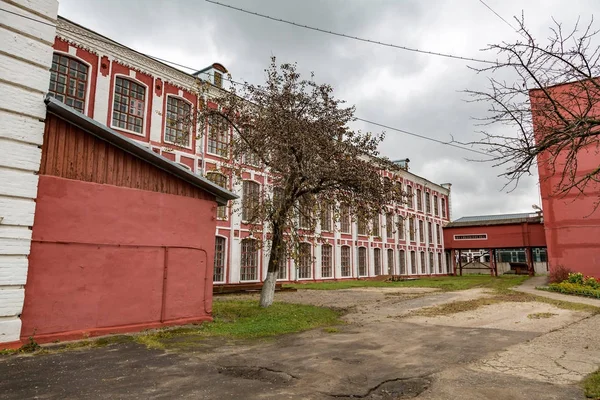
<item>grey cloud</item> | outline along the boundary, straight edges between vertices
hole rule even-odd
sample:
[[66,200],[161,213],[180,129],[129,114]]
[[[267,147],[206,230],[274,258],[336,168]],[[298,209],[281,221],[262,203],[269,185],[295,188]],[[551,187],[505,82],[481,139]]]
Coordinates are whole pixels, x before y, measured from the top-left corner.
[[[486,76],[476,74],[465,66],[469,63],[373,45],[311,31],[252,16],[197,0],[158,1],[60,0],[60,14],[136,49],[200,69],[216,60],[225,64],[236,79],[259,83],[264,81],[264,70],[273,54],[282,62],[297,62],[302,73],[315,72],[317,81],[333,84],[338,96],[357,106],[357,116],[447,141],[452,133],[460,141],[477,140],[477,127],[471,117],[485,117],[485,104],[467,103],[461,90],[486,88]],[[351,0],[263,1],[221,0],[225,3],[296,22],[391,43],[478,58],[494,59],[496,55],[478,51],[491,43],[514,40],[520,36],[477,1],[367,1]],[[528,211],[539,201],[536,177],[525,179],[511,194],[502,189],[506,181],[498,176],[502,171],[488,163],[469,163],[466,158],[481,158],[475,154],[389,131],[380,151],[390,158],[410,158],[412,171],[438,183],[453,182],[453,217],[476,214]],[[546,38],[552,15],[568,24],[574,22],[578,15],[586,16],[600,10],[600,3],[593,0],[569,1],[511,1],[485,0],[489,5],[508,20],[524,11],[528,25],[539,39]],[[382,129],[357,122],[355,127],[376,132]],[[511,134],[510,127],[493,127],[495,131]]]

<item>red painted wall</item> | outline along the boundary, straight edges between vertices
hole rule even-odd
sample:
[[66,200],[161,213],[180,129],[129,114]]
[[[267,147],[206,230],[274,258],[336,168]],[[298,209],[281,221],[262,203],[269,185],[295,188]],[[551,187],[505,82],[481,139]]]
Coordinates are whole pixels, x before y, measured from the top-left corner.
[[[516,224],[470,227],[451,227],[443,228],[444,243],[445,249],[472,249],[505,248],[538,247],[545,247],[546,243],[544,229],[544,225],[537,223],[533,224]],[[487,234],[487,240],[454,240],[454,235],[465,235],[467,234]]]
[[24,308],[22,315],[22,339],[33,335],[40,341],[49,341],[59,338],[81,338],[84,334],[94,335],[133,330],[176,323],[210,320],[212,304],[212,261],[214,257],[214,234],[216,227],[214,201],[41,175],[40,177]]
[[[561,167],[564,163],[566,153],[562,152],[552,163],[548,163],[548,154],[538,155],[538,168],[548,251],[548,262],[551,270],[559,266],[563,266],[577,272],[600,278],[600,208],[596,209],[597,202],[600,197],[600,183],[590,182],[581,192],[575,189],[565,194],[556,195],[556,188],[559,183]],[[577,170],[572,179],[576,180],[600,166],[600,155],[596,145],[592,144],[577,154]],[[586,102],[587,96],[573,96],[582,90],[580,86],[567,84],[547,89],[555,98],[568,108],[571,102],[573,109],[582,109],[582,104],[576,104],[576,100]],[[543,108],[543,102],[538,91],[532,91],[530,96],[533,113],[534,131],[537,138],[542,134],[553,125],[535,110]],[[590,115],[600,115],[600,105],[596,104],[590,111]],[[580,111],[574,113],[579,116]]]

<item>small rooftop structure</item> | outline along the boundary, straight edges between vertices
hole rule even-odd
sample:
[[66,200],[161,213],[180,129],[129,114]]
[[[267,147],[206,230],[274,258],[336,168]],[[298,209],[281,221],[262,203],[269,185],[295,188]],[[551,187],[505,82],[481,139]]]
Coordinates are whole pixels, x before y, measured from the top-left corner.
[[410,162],[409,158],[405,158],[407,159],[393,160],[392,162],[397,165],[402,169],[408,171],[409,167],[409,162]]

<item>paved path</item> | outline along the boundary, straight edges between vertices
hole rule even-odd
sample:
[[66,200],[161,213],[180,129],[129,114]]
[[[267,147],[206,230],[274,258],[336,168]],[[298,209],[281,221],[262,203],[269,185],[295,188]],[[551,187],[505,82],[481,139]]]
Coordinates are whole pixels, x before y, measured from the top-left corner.
[[517,291],[562,301],[584,304],[600,307],[600,299],[571,295],[567,295],[555,292],[551,292],[542,290],[537,290],[536,287],[548,285],[548,276],[537,276],[527,280],[519,286],[512,289]]

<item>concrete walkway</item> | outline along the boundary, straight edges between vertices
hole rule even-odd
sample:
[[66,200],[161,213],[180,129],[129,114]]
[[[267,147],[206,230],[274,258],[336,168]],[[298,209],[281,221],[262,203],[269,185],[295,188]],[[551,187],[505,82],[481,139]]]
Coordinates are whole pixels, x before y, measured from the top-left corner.
[[600,307],[600,299],[595,298],[571,295],[567,295],[555,292],[551,292],[542,290],[537,290],[536,287],[547,285],[549,277],[545,276],[537,276],[529,279],[519,286],[513,288],[513,290],[539,296],[567,302],[585,304]]

